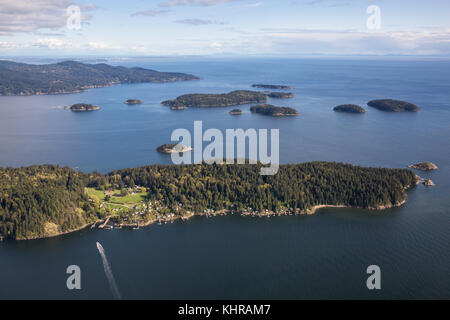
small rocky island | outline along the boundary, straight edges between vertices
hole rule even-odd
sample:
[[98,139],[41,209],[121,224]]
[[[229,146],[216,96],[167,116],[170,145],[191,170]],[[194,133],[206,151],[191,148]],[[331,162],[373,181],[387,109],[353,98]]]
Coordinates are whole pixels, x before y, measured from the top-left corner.
[[240,109],[234,109],[230,111],[229,114],[232,115],[239,115],[243,114],[243,111]]
[[272,90],[292,90],[293,88],[294,87],[283,85],[276,85],[258,84],[253,84],[252,87],[256,88],[260,88]]
[[361,114],[366,112],[366,110],[360,106],[352,104],[345,104],[343,105],[335,106],[334,111],[338,112],[342,112],[351,113]]
[[267,94],[269,98],[280,99],[288,99],[294,97],[294,95],[293,93],[279,92],[272,92]]
[[123,103],[130,105],[135,105],[145,103],[141,100],[134,99],[130,99],[126,101]]
[[166,154],[177,153],[182,153],[193,150],[192,149],[192,148],[185,146],[182,144],[164,144],[160,146],[157,149],[158,152]]
[[373,100],[369,102],[368,101],[368,106],[373,107],[381,111],[392,112],[416,112],[420,110],[421,109],[417,106],[411,103],[403,101],[390,99],[382,99],[380,100]]
[[256,103],[265,103],[267,100],[267,94],[260,92],[244,90],[238,90],[223,94],[188,94],[180,96],[173,100],[163,101],[161,104],[169,107],[174,110],[181,110],[185,108],[208,108],[225,107]]
[[295,116],[299,114],[300,113],[296,110],[292,108],[288,107],[281,107],[268,104],[264,104],[260,105],[251,106],[250,111],[254,113],[258,113],[263,115],[274,116]]
[[415,164],[409,165],[408,168],[414,169],[422,171],[428,171],[437,170],[438,168],[436,164],[426,161],[428,162],[423,162]]
[[75,104],[69,107],[70,110],[74,112],[85,112],[101,110],[99,106],[95,106],[91,104],[79,103],[77,104]]

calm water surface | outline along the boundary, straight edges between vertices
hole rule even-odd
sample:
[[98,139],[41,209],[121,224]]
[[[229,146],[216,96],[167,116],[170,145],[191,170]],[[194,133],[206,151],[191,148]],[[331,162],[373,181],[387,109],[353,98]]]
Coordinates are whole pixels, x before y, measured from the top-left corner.
[[[197,217],[187,222],[151,226],[142,230],[85,231],[57,238],[25,242],[0,243],[0,298],[113,298],[95,244],[98,240],[105,249],[121,293],[124,298],[384,298],[450,298],[450,137],[450,61],[346,60],[243,59],[239,60],[129,61],[124,65],[192,73],[201,77],[201,81],[161,84],[119,85],[78,94],[34,97],[0,97],[0,166],[19,166],[48,163],[78,167],[85,172],[100,171],[158,163],[170,163],[170,158],[154,151],[157,146],[170,141],[170,133],[177,128],[192,129],[194,120],[203,120],[204,128],[280,128],[280,159],[283,164],[317,160],[338,161],[368,166],[399,168],[418,161],[434,161],[441,169],[420,175],[435,180],[436,188],[417,187],[409,192],[409,202],[401,208],[379,212],[351,209],[325,209],[310,217],[286,217],[260,219],[231,216],[209,219]],[[218,93],[250,88],[253,83],[285,84],[294,86],[295,98],[269,103],[294,107],[302,113],[299,117],[273,118],[249,113],[249,106],[243,106],[244,114],[234,118],[227,113],[233,108],[172,111],[158,103],[185,93]],[[334,106],[344,103],[366,104],[370,99],[395,98],[413,102],[423,109],[418,113],[385,113],[369,108],[364,116],[332,112]],[[374,293],[366,289],[366,267],[374,263],[382,268],[382,290]],[[82,268],[82,291],[67,291],[65,269],[73,263]],[[84,101],[101,106],[100,112],[74,113],[53,108]],[[143,99],[146,103],[136,106],[124,105],[124,101],[131,98]]]

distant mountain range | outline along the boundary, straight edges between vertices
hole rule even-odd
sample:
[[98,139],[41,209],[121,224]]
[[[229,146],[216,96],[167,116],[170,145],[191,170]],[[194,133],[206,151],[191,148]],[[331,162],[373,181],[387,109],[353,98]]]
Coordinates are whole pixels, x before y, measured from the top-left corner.
[[163,72],[141,68],[129,68],[118,66],[112,66],[105,64],[88,64],[72,61],[67,61],[54,64],[36,65],[0,60],[0,95],[19,95],[23,96],[34,95],[57,94],[73,93],[87,90],[91,88],[102,87],[125,83],[161,83],[179,81],[198,80],[199,78],[193,75],[181,73]]

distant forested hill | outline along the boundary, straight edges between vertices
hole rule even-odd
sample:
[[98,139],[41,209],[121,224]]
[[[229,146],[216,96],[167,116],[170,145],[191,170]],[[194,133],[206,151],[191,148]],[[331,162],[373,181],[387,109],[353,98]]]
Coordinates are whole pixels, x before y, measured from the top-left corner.
[[34,65],[0,60],[0,95],[31,95],[54,94],[72,93],[82,91],[91,88],[108,86],[123,83],[141,83],[154,82],[158,83],[191,80],[197,80],[197,77],[189,74],[160,72],[153,70],[138,68],[129,68],[118,66],[112,66],[105,64],[88,64],[72,61],[68,61],[55,64],[39,65]]

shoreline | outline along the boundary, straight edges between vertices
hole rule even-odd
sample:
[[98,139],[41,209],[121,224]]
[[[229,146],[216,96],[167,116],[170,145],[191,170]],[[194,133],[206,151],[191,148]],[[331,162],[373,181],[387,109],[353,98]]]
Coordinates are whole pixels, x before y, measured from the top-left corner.
[[[219,216],[225,216],[229,214],[238,214],[243,217],[268,218],[276,216],[291,216],[295,215],[304,216],[312,216],[319,210],[325,208],[338,208],[361,209],[379,211],[400,207],[407,203],[407,197],[402,202],[387,206],[383,206],[368,208],[356,207],[345,205],[316,205],[305,211],[297,211],[293,212],[289,211],[285,212],[279,212],[267,211],[263,213],[238,212],[227,209],[223,209],[213,213],[207,214],[203,213],[197,214],[193,212],[183,216],[175,216],[162,219],[152,219],[141,224],[139,223],[132,223],[120,224],[120,228],[125,227],[125,228],[146,227],[150,226],[156,223],[171,223],[178,220],[187,221],[197,216],[209,218]],[[93,228],[98,223],[104,227],[97,227],[103,230],[110,219],[115,217],[110,216],[105,219],[89,223],[75,229],[53,235],[18,239],[12,239],[18,241],[24,241],[54,238],[84,230],[89,227]],[[8,240],[5,237],[4,240]]]
[[73,233],[84,230],[93,225],[94,225],[101,221],[99,219],[98,221],[86,224],[75,229],[72,229],[67,231],[52,235],[42,236],[38,236],[25,238],[15,239],[8,239],[4,238],[4,240],[26,241],[32,240],[47,239],[54,238],[65,235]]

